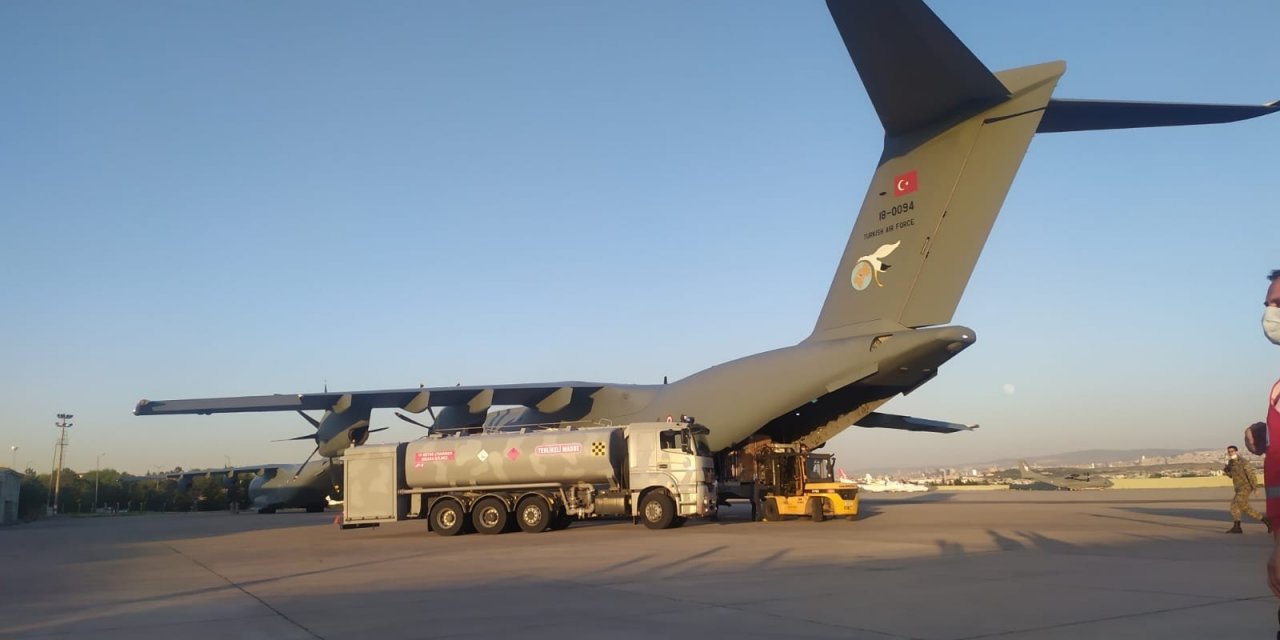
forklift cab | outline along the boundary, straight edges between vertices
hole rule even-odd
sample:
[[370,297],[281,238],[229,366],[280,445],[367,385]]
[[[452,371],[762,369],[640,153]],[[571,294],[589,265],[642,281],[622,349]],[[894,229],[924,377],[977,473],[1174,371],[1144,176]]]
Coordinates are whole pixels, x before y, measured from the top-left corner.
[[834,467],[834,456],[827,454],[804,454],[800,456],[804,469],[806,483],[828,483],[836,481]]
[[804,492],[810,483],[836,483],[834,457],[830,454],[818,454],[776,449],[767,455],[765,462],[760,469],[762,484],[776,488],[778,492],[788,495],[796,495]]

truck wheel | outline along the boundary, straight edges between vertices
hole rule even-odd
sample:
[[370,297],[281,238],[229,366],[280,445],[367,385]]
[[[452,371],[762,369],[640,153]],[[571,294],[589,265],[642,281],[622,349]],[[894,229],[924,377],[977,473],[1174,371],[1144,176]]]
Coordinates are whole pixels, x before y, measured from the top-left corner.
[[766,498],[763,502],[762,508],[763,516],[763,520],[769,522],[774,522],[781,521],[782,519],[779,508],[775,499],[773,498]]
[[453,536],[462,532],[466,521],[465,514],[461,506],[457,501],[450,499],[443,499],[436,502],[432,507],[430,513],[430,525],[435,532],[443,536]]
[[520,529],[527,533],[540,533],[544,531],[550,526],[552,515],[546,500],[537,496],[528,496],[519,502],[515,514],[517,523]]
[[656,530],[670,528],[675,518],[675,505],[673,501],[667,494],[660,490],[655,490],[645,495],[641,500],[639,505],[641,518],[647,528]]
[[493,497],[486,497],[477,502],[472,511],[472,522],[477,532],[484,534],[499,534],[505,530],[508,522],[508,513],[506,505],[500,499]]
[[823,498],[811,498],[808,503],[808,509],[810,517],[813,522],[823,522],[825,518],[823,503]]

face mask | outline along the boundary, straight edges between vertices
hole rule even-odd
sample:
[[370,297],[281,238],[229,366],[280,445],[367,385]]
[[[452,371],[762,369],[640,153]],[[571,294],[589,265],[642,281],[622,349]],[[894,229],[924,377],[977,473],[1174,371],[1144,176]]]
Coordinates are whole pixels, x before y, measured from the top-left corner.
[[1280,347],[1280,307],[1266,307],[1262,321],[1264,333],[1269,340],[1274,344]]

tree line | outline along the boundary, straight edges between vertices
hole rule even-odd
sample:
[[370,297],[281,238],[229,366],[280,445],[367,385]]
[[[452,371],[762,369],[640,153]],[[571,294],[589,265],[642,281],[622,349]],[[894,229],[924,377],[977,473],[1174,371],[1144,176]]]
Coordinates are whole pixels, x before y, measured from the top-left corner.
[[[71,514],[194,511],[216,511],[229,509],[234,505],[246,510],[249,506],[248,487],[253,475],[197,477],[184,481],[155,476],[133,476],[110,468],[85,472],[63,469],[59,478],[58,513]],[[29,467],[21,476],[18,517],[29,520],[45,516],[49,505],[53,504],[52,473],[39,473]],[[180,473],[183,469],[177,468],[169,473]]]

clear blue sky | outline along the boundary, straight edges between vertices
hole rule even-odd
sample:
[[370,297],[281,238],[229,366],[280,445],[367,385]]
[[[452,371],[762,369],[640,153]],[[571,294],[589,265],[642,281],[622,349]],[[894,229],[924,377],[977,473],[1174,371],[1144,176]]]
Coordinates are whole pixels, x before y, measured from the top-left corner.
[[[58,411],[76,413],[67,463],[84,471],[104,452],[103,464],[127,470],[301,461],[311,444],[269,442],[312,430],[289,414],[135,418],[136,400],[333,390],[573,379],[649,383],[803,339],[812,328],[880,150],[881,129],[822,2],[715,2],[225,2],[6,2],[0,8],[0,355],[0,446],[18,446],[17,464],[48,471]],[[1265,391],[1280,373],[1280,351],[1264,342],[1259,326],[1266,271],[1280,267],[1280,116],[1222,126],[1037,136],[954,319],[978,331],[978,344],[945,366],[936,380],[885,410],[983,425],[979,432],[946,436],[851,430],[831,442],[846,467],[936,464],[1091,448],[1220,446],[1263,415]],[[1058,97],[1261,103],[1280,98],[1279,5],[1274,0],[1050,3],[933,1],[931,6],[992,70],[1065,58]],[[386,412],[374,416],[387,440],[419,435]]]

